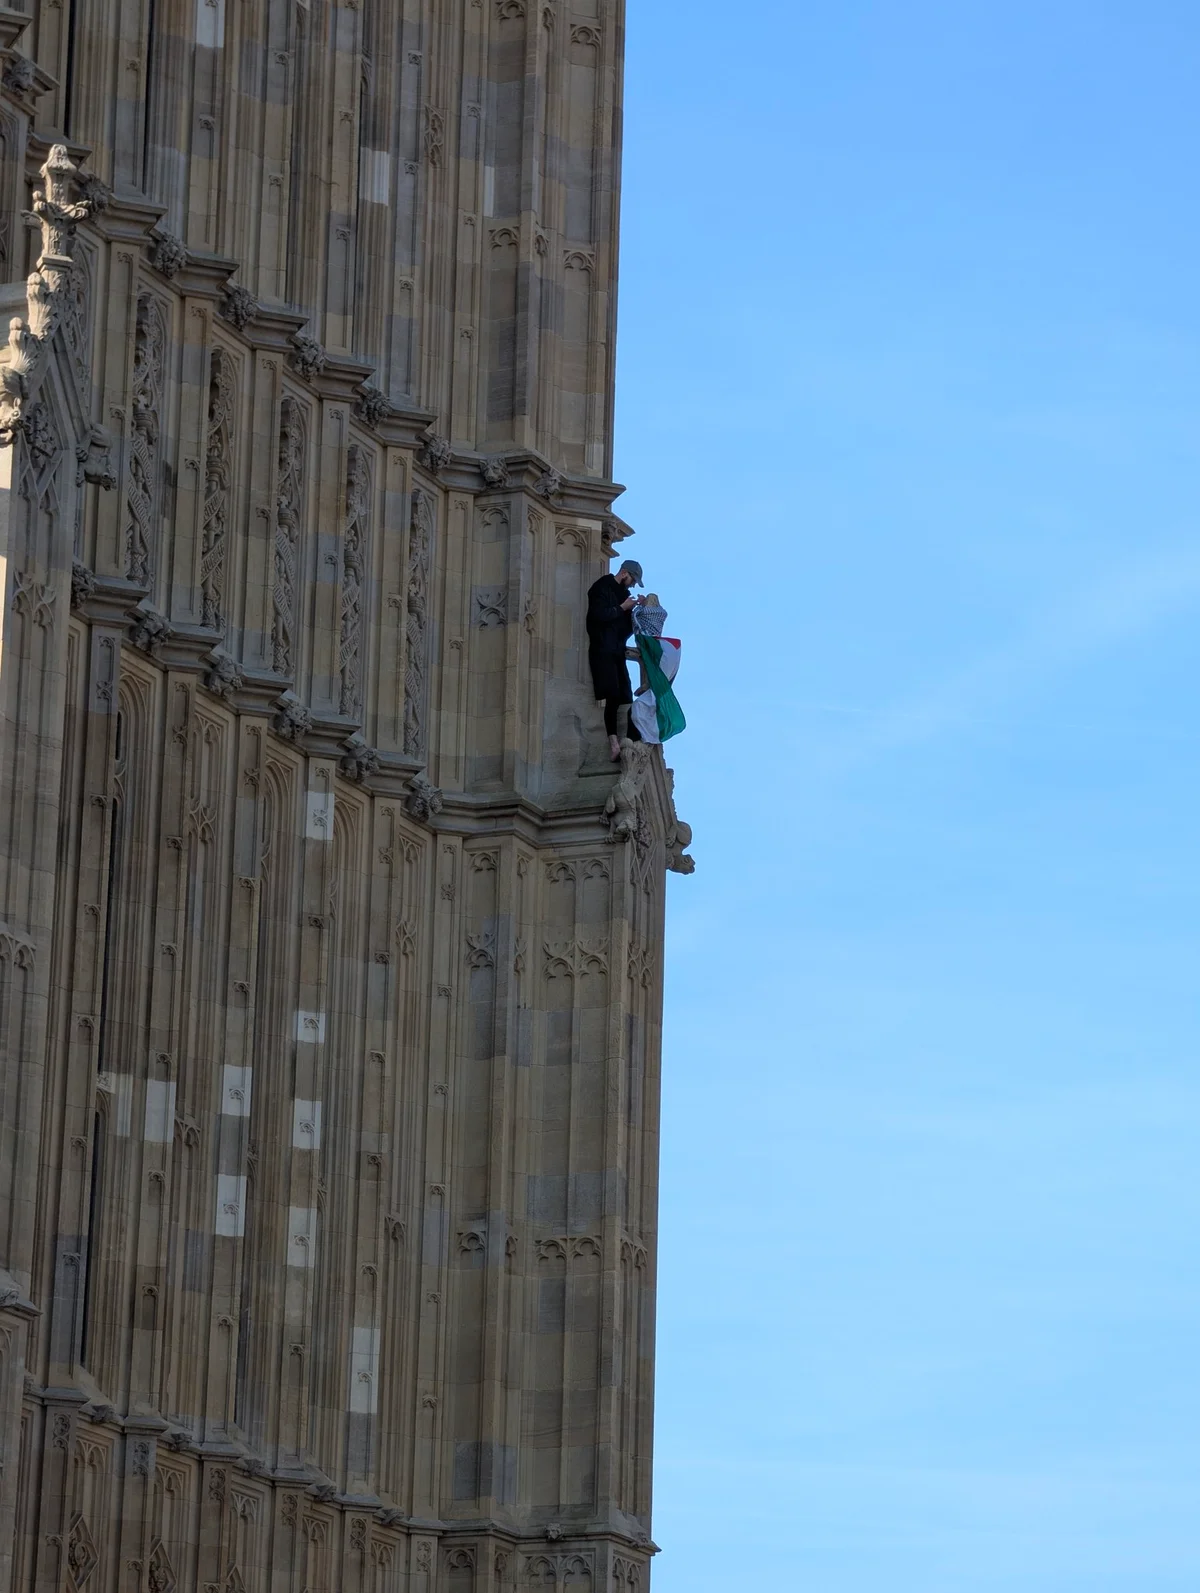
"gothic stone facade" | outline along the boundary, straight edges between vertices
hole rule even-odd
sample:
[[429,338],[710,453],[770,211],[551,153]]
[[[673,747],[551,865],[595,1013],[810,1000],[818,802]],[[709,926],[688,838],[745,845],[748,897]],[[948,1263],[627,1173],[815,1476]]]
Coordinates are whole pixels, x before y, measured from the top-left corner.
[[585,674],[583,597],[629,529],[612,514],[611,418],[622,0],[28,0],[0,13],[0,290],[9,330],[0,376],[0,1589],[135,1593],[494,1593],[525,1588],[628,1593],[648,1587],[661,941],[666,870],[691,867],[659,750],[629,753],[615,778]]

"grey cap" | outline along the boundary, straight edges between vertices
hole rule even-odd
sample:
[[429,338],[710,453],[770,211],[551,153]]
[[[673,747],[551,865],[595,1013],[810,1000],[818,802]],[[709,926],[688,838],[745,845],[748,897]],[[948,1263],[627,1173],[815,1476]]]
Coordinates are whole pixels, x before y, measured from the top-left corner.
[[618,575],[628,572],[633,578],[633,585],[644,586],[642,565],[637,561],[632,559],[626,559],[621,565],[617,573]]

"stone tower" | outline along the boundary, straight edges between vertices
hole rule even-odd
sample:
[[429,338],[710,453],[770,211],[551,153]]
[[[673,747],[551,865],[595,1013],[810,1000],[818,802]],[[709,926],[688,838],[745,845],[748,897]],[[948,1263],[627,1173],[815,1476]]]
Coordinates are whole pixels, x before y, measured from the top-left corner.
[[611,454],[623,0],[30,0],[0,12],[0,292],[9,326],[0,379],[0,1592],[179,1593],[627,1593],[648,1588],[661,956],[665,871],[691,868],[659,750],[630,754],[616,779],[586,675],[583,597],[629,528],[612,514]]

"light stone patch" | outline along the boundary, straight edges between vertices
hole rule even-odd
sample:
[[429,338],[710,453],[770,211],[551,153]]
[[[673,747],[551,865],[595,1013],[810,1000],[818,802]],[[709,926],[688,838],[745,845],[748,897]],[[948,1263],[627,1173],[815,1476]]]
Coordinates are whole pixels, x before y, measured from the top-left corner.
[[225,17],[225,0],[195,0],[196,27],[196,42],[198,46],[209,48],[222,48],[224,41]]
[[392,157],[387,151],[365,148],[361,151],[359,196],[364,201],[386,204],[390,196]]
[[214,1231],[218,1236],[233,1237],[244,1237],[246,1178],[242,1175],[217,1174],[216,1205]]
[[320,1148],[321,1140],[322,1105],[321,1101],[312,1101],[298,1099],[294,1101],[293,1148],[308,1150],[316,1150]]
[[176,1081],[148,1080],[146,1093],[144,1124],[144,1139],[150,1143],[166,1144],[172,1141],[174,1136]]
[[296,1017],[296,1040],[301,1043],[320,1044],[325,1040],[325,1015],[298,1009]]
[[315,1267],[316,1259],[317,1208],[290,1206],[289,1210],[287,1266],[307,1270]]
[[353,1330],[351,1361],[350,1412],[360,1414],[376,1414],[378,1407],[378,1390],[377,1367],[380,1345],[380,1332],[378,1328],[356,1326]]
[[334,817],[334,797],[331,789],[319,788],[310,788],[307,794],[306,839],[327,842],[332,841]]
[[103,1072],[97,1076],[97,1089],[113,1097],[107,1121],[109,1132],[120,1137],[129,1137],[132,1131],[132,1110],[133,1080],[131,1075]]
[[223,1069],[221,1111],[223,1115],[246,1118],[250,1117],[253,1068],[226,1064]]

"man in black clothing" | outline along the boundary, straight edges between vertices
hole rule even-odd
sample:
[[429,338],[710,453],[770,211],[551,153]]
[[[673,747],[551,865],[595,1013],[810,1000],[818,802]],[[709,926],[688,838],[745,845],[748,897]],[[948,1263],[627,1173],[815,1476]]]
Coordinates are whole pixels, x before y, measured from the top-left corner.
[[[615,576],[608,573],[592,585],[588,594],[587,628],[589,640],[589,660],[596,699],[604,701],[604,720],[613,761],[619,761],[618,709],[632,703],[632,691],[625,658],[627,641],[633,632],[632,610],[640,600],[629,592],[630,587],[643,585],[643,571],[638,561],[625,560]],[[641,739],[630,717],[627,734],[632,741]]]

